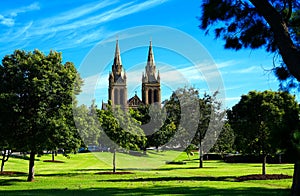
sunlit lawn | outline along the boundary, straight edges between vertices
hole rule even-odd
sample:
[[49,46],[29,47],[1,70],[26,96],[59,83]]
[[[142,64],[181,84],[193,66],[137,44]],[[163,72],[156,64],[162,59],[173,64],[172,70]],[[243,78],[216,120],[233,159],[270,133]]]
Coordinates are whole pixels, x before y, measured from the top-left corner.
[[[35,169],[36,174],[34,182],[26,182],[27,175],[0,176],[0,195],[162,195],[176,194],[189,195],[288,195],[292,183],[292,179],[277,180],[266,180],[262,181],[258,180],[239,182],[235,181],[235,177],[251,174],[259,174],[261,171],[261,164],[231,164],[218,161],[205,161],[202,169],[197,168],[199,163],[193,156],[190,162],[186,154],[182,154],[176,159],[180,161],[184,160],[187,163],[183,165],[166,165],[165,161],[171,161],[176,152],[172,151],[164,152],[157,152],[153,151],[143,158],[126,154],[117,153],[117,170],[133,172],[130,174],[117,174],[113,175],[107,174],[95,174],[99,172],[111,171],[111,167],[112,154],[107,152],[97,153],[88,153],[72,155],[70,159],[59,155],[55,158],[65,163],[58,163],[44,162],[42,161],[51,159],[50,155],[43,156],[37,158]],[[10,171],[27,172],[28,162],[29,161],[17,158],[12,158],[5,164],[5,170]],[[292,175],[293,171],[293,164],[267,164],[267,174],[283,174]],[[157,164],[150,163],[156,160]]]

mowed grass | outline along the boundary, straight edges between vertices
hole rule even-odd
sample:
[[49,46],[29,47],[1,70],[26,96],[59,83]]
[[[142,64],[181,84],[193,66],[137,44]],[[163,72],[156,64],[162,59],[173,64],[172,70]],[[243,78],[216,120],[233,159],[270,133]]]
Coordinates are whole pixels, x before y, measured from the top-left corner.
[[[292,179],[274,180],[256,180],[240,182],[235,181],[235,177],[252,174],[260,174],[261,170],[261,164],[235,164],[225,163],[221,161],[204,161],[204,168],[199,169],[197,160],[192,157],[190,161],[184,152],[180,154],[173,151],[157,152],[153,151],[143,158],[121,153],[117,153],[117,171],[129,171],[133,174],[98,174],[96,173],[111,171],[112,153],[106,152],[77,154],[68,159],[59,154],[55,159],[65,163],[59,163],[43,162],[43,160],[50,160],[52,156],[48,155],[37,157],[35,168],[35,182],[26,182],[27,175],[0,176],[0,195],[289,195]],[[17,158],[12,158],[5,164],[5,170],[10,171],[27,172],[28,168],[28,160]],[[267,164],[267,174],[281,174],[292,175],[293,171],[293,164]],[[166,161],[171,161],[175,156],[177,161],[186,161],[185,165],[167,165],[163,163]],[[161,164],[150,164],[155,161]]]

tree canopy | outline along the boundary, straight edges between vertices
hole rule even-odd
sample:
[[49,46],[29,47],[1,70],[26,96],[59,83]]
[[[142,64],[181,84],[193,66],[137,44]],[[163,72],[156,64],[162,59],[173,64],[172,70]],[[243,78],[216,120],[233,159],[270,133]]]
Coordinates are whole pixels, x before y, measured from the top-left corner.
[[250,91],[247,95],[243,95],[239,103],[234,106],[231,111],[228,112],[228,116],[230,124],[234,131],[236,149],[242,153],[251,154],[257,154],[262,155],[263,163],[262,174],[265,175],[265,163],[267,155],[273,155],[277,152],[283,151],[287,149],[294,133],[298,130],[299,106],[294,97],[286,92],[278,92],[266,91],[262,92]]
[[[10,132],[5,136],[14,138],[12,145],[19,150],[26,152],[30,151],[30,155],[28,181],[34,180],[34,158],[37,153],[46,149],[58,147],[65,148],[75,148],[79,140],[77,132],[72,116],[72,103],[75,95],[79,93],[82,82],[73,64],[69,62],[62,64],[62,54],[52,50],[47,56],[38,50],[31,52],[16,50],[13,54],[4,56],[0,69],[0,84],[1,120],[0,124],[7,128],[10,128]],[[4,121],[9,118],[7,122]]]
[[225,40],[225,48],[239,50],[243,48],[249,48],[254,49],[264,47],[266,51],[278,54],[282,57],[276,64],[273,70],[280,81],[282,80],[281,87],[287,90],[293,87],[298,87],[298,84],[292,79],[296,78],[300,82],[300,68],[299,64],[300,60],[300,2],[296,0],[234,0],[230,1],[226,0],[207,0],[202,5],[202,13],[200,17],[200,28],[206,30],[207,34],[212,26],[216,37]]

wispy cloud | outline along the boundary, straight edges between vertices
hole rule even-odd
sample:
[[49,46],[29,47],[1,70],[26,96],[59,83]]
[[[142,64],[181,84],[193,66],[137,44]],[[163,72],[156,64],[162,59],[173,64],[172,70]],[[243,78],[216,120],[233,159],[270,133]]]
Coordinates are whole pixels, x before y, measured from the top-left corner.
[[254,73],[252,72],[257,72],[259,69],[261,72],[261,68],[257,66],[252,66],[244,69],[236,70],[235,69],[234,73],[245,74]]
[[30,5],[21,7],[16,9],[7,11],[5,14],[0,14],[0,24],[5,25],[3,26],[11,27],[15,25],[15,19],[19,14],[28,12],[41,9],[40,8],[39,3],[36,2],[31,4]]
[[10,27],[14,25],[15,21],[14,23],[14,19],[6,17],[2,15],[0,15],[0,24],[2,24],[2,25]]
[[15,17],[19,14],[22,13],[24,13],[32,11],[39,10],[40,8],[40,6],[38,2],[35,2],[27,6],[22,7],[12,10],[11,9],[10,16]]
[[[10,45],[14,45],[14,49],[19,47],[23,48],[28,43],[32,45],[35,43],[34,49],[36,47],[36,43],[47,43],[47,47],[55,48],[61,50],[77,46],[86,47],[99,41],[111,33],[111,31],[104,29],[104,24],[123,17],[132,14],[157,6],[166,1],[160,0],[134,1],[130,1],[125,3],[115,0],[105,0],[87,4],[60,12],[56,13],[53,17],[50,12],[47,17],[36,18],[32,21],[29,19],[25,19],[20,23],[14,23],[20,13],[41,9],[38,3],[34,3],[28,6],[9,11],[9,14],[5,15],[0,15],[0,24],[15,28],[8,28],[0,31],[0,35],[4,41]],[[42,7],[41,12],[46,8]],[[43,48],[40,45],[39,48]]]

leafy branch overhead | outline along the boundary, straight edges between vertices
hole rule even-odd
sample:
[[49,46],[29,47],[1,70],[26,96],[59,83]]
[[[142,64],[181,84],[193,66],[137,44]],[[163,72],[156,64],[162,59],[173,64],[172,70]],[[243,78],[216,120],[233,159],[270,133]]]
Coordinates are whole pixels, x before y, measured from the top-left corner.
[[209,0],[202,4],[202,16],[199,18],[201,23],[199,27],[209,33],[212,28],[216,37],[225,40],[225,49],[230,49],[239,50],[245,48],[257,49],[258,48],[263,48],[268,52],[278,54],[282,57],[282,61],[278,62],[276,67],[273,70],[280,81],[287,81],[286,90],[293,87],[297,87],[297,85],[293,79],[295,77],[300,82],[300,68],[299,64],[300,60],[300,2],[295,0],[248,0],[250,1],[236,0],[231,1],[225,0]]

